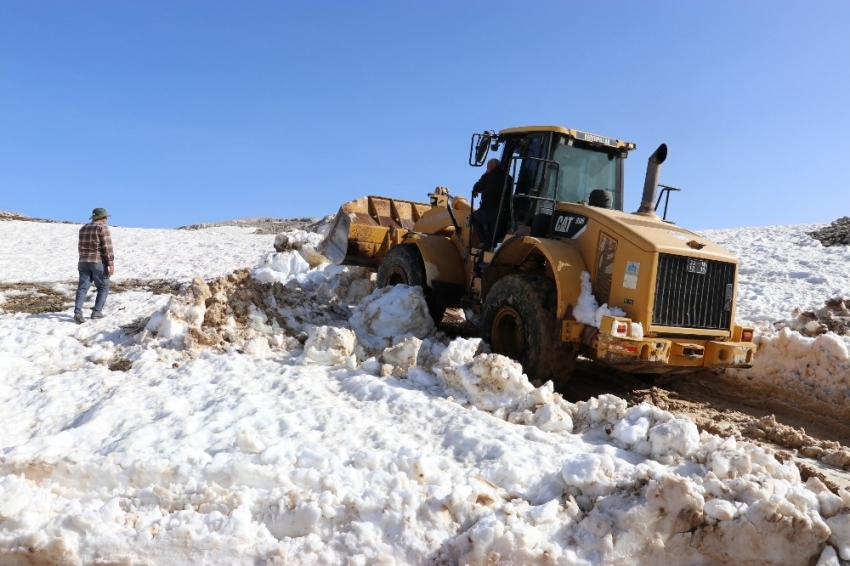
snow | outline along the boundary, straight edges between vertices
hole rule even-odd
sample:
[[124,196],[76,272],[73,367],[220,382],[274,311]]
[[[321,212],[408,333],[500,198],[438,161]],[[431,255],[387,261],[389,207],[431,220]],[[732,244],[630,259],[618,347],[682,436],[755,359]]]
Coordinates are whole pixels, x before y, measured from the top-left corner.
[[[208,229],[193,230],[140,229],[109,226],[116,254],[114,280],[139,279],[170,279],[184,281],[199,275],[210,278],[225,275],[237,267],[255,265],[260,255],[271,250],[275,235],[246,235],[240,231]],[[0,225],[5,249],[0,254],[0,272],[3,282],[49,282],[76,280],[78,224],[49,224],[34,222],[11,221]]]
[[[589,273],[586,271],[581,272],[581,292],[573,312],[576,321],[599,328],[601,325],[603,316],[624,316],[627,314],[617,307],[609,308],[607,304],[599,305],[592,291],[592,286]],[[642,335],[642,328],[639,333]]]
[[[743,387],[758,387],[762,394],[778,393],[790,401],[805,405],[809,399],[818,400],[822,411],[844,421],[850,416],[848,401],[850,394],[850,335],[827,333],[812,337],[801,334],[806,325],[794,317],[796,312],[809,311],[828,321],[832,314],[824,306],[824,302],[835,297],[850,299],[850,280],[847,276],[847,267],[850,263],[850,246],[824,246],[817,240],[806,235],[824,225],[798,225],[730,230],[704,230],[704,235],[740,257],[737,321],[755,324],[758,332],[755,340],[759,348],[753,368],[746,370],[730,370],[729,374],[740,381]],[[776,330],[774,323],[784,327]]]
[[[534,388],[516,363],[493,353],[478,339],[450,339],[433,327],[421,292],[403,287],[375,290],[369,270],[324,265],[312,250],[315,236],[295,231],[284,238],[217,230],[192,231],[113,228],[118,269],[113,281],[166,278],[184,283],[183,294],[175,297],[137,290],[110,294],[104,319],[77,325],[71,321],[77,225],[0,221],[2,282],[41,282],[66,295],[66,310],[54,314],[0,313],[0,559],[1,563],[310,564],[771,564],[835,564],[850,559],[850,491],[831,491],[814,477],[804,482],[794,464],[765,447],[699,432],[693,422],[646,404],[632,406],[610,394],[571,404],[552,390],[551,382]],[[778,331],[770,324],[836,295],[850,296],[850,283],[840,271],[850,260],[848,248],[822,248],[798,226],[706,232],[742,258],[738,317],[758,324],[760,348],[754,369],[729,372],[742,383],[767,384],[784,393],[813,394],[841,409],[849,392],[848,338],[830,332],[811,338],[788,326]]]

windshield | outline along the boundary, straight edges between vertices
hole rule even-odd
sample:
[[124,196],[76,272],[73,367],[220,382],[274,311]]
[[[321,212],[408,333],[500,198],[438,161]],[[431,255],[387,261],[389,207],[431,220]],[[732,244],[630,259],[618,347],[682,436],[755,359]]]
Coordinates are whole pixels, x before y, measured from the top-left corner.
[[555,197],[558,202],[570,202],[589,201],[590,193],[595,189],[604,189],[610,191],[614,208],[622,211],[622,159],[618,154],[595,150],[574,145],[567,145],[566,140],[562,137],[555,146],[552,159],[559,164],[559,173]]

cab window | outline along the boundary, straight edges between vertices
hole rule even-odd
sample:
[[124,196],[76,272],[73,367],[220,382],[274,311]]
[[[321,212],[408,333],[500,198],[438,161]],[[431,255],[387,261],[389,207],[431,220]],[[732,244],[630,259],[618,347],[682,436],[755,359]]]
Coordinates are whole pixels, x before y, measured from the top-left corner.
[[559,165],[559,172],[556,193],[556,200],[562,202],[571,202],[588,201],[591,191],[598,189],[604,189],[610,191],[616,208],[620,209],[622,201],[621,194],[621,175],[622,159],[618,154],[595,150],[577,145],[568,145],[567,139],[561,138],[554,149],[553,158]]

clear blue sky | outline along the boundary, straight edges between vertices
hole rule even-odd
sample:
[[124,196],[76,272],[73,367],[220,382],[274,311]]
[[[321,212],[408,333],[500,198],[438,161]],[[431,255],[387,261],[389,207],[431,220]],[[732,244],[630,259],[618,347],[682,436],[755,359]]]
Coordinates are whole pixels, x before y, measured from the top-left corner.
[[95,206],[107,207],[116,226],[165,227],[245,217],[318,217],[335,212],[342,202],[371,193],[426,202],[426,193],[441,184],[465,196],[482,171],[466,164],[472,132],[533,124],[559,124],[637,143],[627,162],[626,209],[638,208],[648,155],[663,141],[670,147],[660,182],[685,189],[672,199],[670,218],[692,229],[826,222],[850,214],[850,171],[846,139],[850,132],[850,6],[846,0],[802,1],[528,2],[426,1],[78,1],[0,0],[0,208],[36,217],[84,221]]

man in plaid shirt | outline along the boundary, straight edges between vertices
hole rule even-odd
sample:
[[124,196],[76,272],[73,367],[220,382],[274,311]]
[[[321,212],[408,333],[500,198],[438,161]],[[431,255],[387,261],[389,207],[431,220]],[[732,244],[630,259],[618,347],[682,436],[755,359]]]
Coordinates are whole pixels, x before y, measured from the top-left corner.
[[110,282],[109,278],[114,272],[114,257],[111,237],[109,229],[106,225],[106,218],[109,216],[104,208],[94,208],[90,222],[80,229],[78,246],[79,256],[78,270],[79,278],[74,311],[74,321],[79,324],[84,322],[82,310],[86,295],[93,281],[97,291],[95,302],[91,316],[92,320],[105,317],[102,311],[108,295]]

